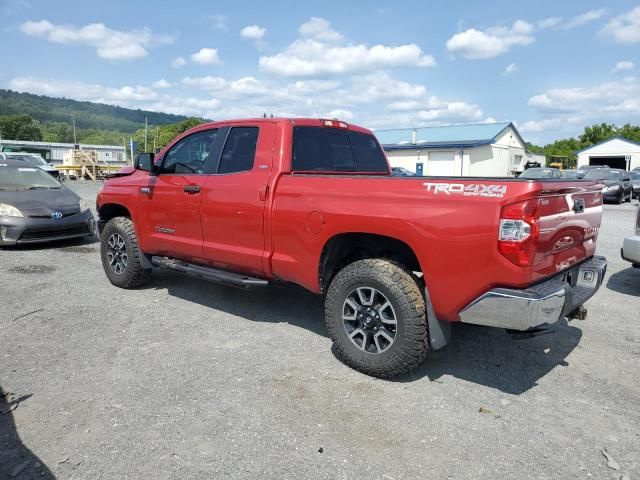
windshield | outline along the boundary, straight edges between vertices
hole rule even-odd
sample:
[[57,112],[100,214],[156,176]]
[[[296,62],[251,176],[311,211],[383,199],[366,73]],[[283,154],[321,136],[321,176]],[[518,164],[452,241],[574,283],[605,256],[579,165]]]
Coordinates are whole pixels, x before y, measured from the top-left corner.
[[520,178],[529,178],[533,179],[538,178],[552,178],[554,170],[546,168],[532,168],[524,171],[520,176]]
[[49,174],[42,170],[34,167],[21,167],[9,166],[0,164],[0,190],[13,190],[36,189],[43,188],[47,189],[52,188],[61,188],[61,184]]
[[48,166],[47,162],[39,156],[33,155],[23,154],[21,155],[7,155],[7,160],[16,160],[28,162],[34,165],[43,166]]
[[584,178],[594,180],[619,180],[623,177],[620,172],[612,170],[600,169],[596,169],[588,171]]
[[631,172],[629,173],[631,180],[640,180],[640,172]]

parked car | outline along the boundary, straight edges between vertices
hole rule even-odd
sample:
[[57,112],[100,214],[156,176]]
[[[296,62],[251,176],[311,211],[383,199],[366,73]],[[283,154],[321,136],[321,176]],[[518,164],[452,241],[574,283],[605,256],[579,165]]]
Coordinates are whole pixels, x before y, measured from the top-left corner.
[[640,268],[640,205],[637,209],[635,231],[635,235],[629,236],[624,239],[621,254],[623,259],[632,263],[633,267]]
[[633,193],[632,183],[628,172],[618,169],[601,168],[599,169],[592,169],[588,171],[584,178],[585,180],[600,181],[604,184],[603,197],[604,200],[614,201],[620,205],[625,201],[631,201]]
[[561,170],[560,173],[561,178],[572,179],[578,179],[583,178],[583,174],[581,175],[578,170],[566,169],[565,170]]
[[630,171],[629,174],[631,180],[633,193],[633,197],[635,198],[639,198],[640,200],[640,171]]
[[139,155],[134,170],[107,180],[97,199],[103,268],[110,283],[121,288],[135,288],[149,281],[153,268],[171,269],[206,279],[242,287],[265,286],[272,282],[294,283],[324,296],[326,324],[337,353],[349,366],[378,377],[392,377],[410,370],[422,362],[429,350],[441,348],[448,343],[451,321],[533,332],[564,317],[581,317],[581,305],[601,287],[607,259],[594,255],[602,213],[601,185],[597,182],[574,181],[544,182],[534,179],[393,177],[382,148],[369,130],[335,120],[303,119],[254,119],[207,123],[185,132],[157,154]]
[[560,179],[561,177],[560,170],[556,168],[542,167],[540,168],[530,168],[524,171],[518,178],[525,179]]
[[413,172],[403,167],[392,167],[392,175],[395,176],[415,176],[417,175]]
[[34,165],[45,171],[53,176],[57,179],[61,178],[60,177],[58,169],[54,167],[52,163],[46,162],[40,155],[22,152],[2,152],[2,158],[14,160],[19,161],[23,161],[29,164]]
[[0,160],[0,246],[41,242],[81,237],[93,235],[95,231],[95,221],[87,203],[72,191],[62,186],[60,182],[44,171],[32,165],[25,165],[25,161],[10,159]]

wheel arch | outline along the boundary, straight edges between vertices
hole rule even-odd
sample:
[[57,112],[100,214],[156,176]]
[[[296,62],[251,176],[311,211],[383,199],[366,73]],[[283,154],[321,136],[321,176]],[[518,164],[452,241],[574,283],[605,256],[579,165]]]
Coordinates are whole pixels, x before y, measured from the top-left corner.
[[384,258],[395,261],[412,271],[422,271],[418,257],[413,248],[406,242],[397,238],[380,234],[365,232],[345,232],[334,235],[327,240],[322,250],[319,261],[318,270],[319,284],[321,291],[326,291],[331,281],[338,271],[350,263],[365,258]]
[[98,212],[99,220],[98,224],[100,233],[102,233],[104,226],[107,222],[113,218],[118,217],[126,217],[132,219],[131,211],[125,206],[121,204],[117,203],[105,203],[98,208]]

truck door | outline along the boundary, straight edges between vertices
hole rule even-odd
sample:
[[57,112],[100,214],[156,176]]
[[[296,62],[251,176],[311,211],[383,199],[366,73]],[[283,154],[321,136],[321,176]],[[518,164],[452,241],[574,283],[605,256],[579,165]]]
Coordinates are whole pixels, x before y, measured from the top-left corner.
[[276,126],[267,122],[261,122],[254,124],[244,124],[223,129],[220,134],[226,136],[216,173],[208,177],[204,187],[201,209],[202,229],[204,239],[203,248],[205,256],[215,267],[255,274],[263,273],[262,257],[265,250],[265,208],[267,204],[269,179],[271,175]]
[[149,176],[149,184],[141,186],[139,196],[141,217],[138,221],[142,235],[146,237],[146,249],[151,253],[187,260],[202,259],[202,246],[203,240],[200,213],[203,187],[205,183],[209,158],[218,133],[218,128],[194,133],[181,139],[171,146],[162,159],[158,176]]

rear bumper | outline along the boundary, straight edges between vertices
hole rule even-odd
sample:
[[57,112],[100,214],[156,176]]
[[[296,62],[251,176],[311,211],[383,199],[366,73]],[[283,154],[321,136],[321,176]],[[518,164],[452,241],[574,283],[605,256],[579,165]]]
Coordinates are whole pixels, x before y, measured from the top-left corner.
[[623,242],[621,253],[623,259],[636,265],[640,265],[640,235],[634,235],[625,238]]
[[522,290],[518,289],[498,288],[488,291],[470,304],[460,314],[461,322],[523,331],[545,324],[551,324],[568,315],[594,295],[602,283],[606,271],[607,263],[605,257],[595,256],[580,264],[543,282]]

